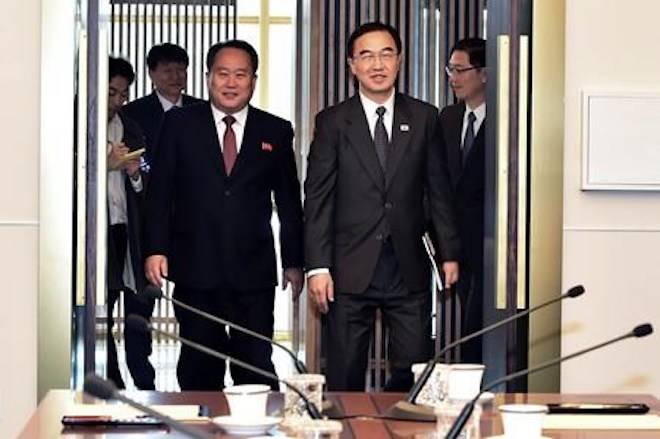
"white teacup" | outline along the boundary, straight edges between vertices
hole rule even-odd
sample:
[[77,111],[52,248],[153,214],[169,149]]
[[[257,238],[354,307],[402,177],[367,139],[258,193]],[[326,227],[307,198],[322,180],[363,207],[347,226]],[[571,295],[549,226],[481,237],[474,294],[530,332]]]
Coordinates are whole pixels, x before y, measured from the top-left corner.
[[497,407],[501,414],[506,439],[538,439],[542,438],[542,433],[543,419],[548,410],[547,406],[543,405],[523,404],[510,404]]
[[447,395],[450,399],[457,400],[470,400],[477,396],[481,389],[482,378],[486,367],[482,364],[452,364],[448,374]]
[[246,384],[227,387],[223,390],[228,403],[230,411],[232,417],[243,418],[256,418],[266,416],[267,399],[271,389],[269,385],[255,384]]

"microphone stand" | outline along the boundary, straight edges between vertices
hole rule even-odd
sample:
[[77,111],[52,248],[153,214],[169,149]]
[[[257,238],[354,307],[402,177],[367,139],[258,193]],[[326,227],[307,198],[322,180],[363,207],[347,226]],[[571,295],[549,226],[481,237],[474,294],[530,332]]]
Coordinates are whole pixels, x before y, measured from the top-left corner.
[[84,383],[84,391],[89,394],[100,399],[107,400],[115,399],[128,405],[162,422],[173,429],[181,432],[190,437],[197,439],[212,439],[214,436],[196,428],[187,425],[121,394],[113,383],[100,377],[93,373],[89,373],[86,377]]
[[[141,294],[150,298],[157,299],[164,299],[191,312],[216,323],[230,327],[238,331],[276,346],[288,354],[292,360],[298,374],[307,374],[309,373],[304,363],[296,357],[295,353],[284,345],[261,334],[225,319],[219,317],[194,307],[176,299],[162,292],[160,288],[152,285],[148,285]],[[321,409],[324,414],[330,418],[343,418],[343,413],[331,400],[323,400]]]
[[571,288],[565,293],[558,297],[517,313],[457,340],[444,347],[435,357],[428,361],[424,369],[407,395],[405,400],[397,402],[387,410],[387,417],[420,422],[435,422],[436,418],[433,408],[423,405],[416,404],[415,401],[424,386],[428,381],[437,363],[443,358],[444,354],[459,345],[525,316],[550,305],[568,298],[573,298],[578,297],[584,293],[585,289],[580,285]]
[[152,327],[143,317],[136,315],[129,315],[126,321],[128,327],[140,331],[152,331],[164,336],[178,341],[199,351],[219,359],[229,361],[243,368],[251,371],[257,374],[282,383],[298,395],[304,402],[308,413],[312,419],[322,419],[322,415],[316,405],[309,400],[304,393],[295,386],[285,380],[281,379],[276,375],[272,373],[232,357],[223,353],[219,352],[175,334]]
[[465,405],[444,439],[456,439],[460,434],[473,411],[477,400],[484,392],[488,391],[505,382],[540,371],[557,364],[599,349],[622,340],[633,337],[644,337],[652,333],[654,328],[649,324],[643,324],[636,327],[630,332],[600,343],[590,347],[562,357],[549,360],[539,364],[539,365],[516,372],[510,374],[486,384],[478,394],[470,401]]

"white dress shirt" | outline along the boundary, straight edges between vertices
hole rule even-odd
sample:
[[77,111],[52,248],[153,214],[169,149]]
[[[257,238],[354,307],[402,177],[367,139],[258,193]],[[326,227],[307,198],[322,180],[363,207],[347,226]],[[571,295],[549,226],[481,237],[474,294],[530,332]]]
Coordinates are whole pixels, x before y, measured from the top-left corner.
[[[107,181],[107,194],[109,215],[108,220],[110,225],[123,224],[128,224],[126,192],[124,181],[126,175],[124,170],[108,170]],[[122,122],[119,116],[115,115],[111,120],[108,125],[107,133],[108,137],[108,153],[109,155],[113,144],[121,143],[124,134],[124,130]],[[131,261],[130,246],[127,244],[127,252],[122,275],[122,279],[125,285],[132,290],[136,292],[136,283]],[[139,193],[143,188],[141,176],[138,174],[138,180],[129,179],[134,190]]]
[[[231,126],[236,138],[236,142],[237,154],[239,154],[241,149],[249,106],[247,105],[236,113],[230,114],[235,118],[235,122]],[[222,152],[224,149],[223,141],[226,129],[226,125],[223,119],[228,114],[218,109],[212,104],[211,105],[213,116],[215,122],[218,139]]]
[[388,138],[391,142],[392,135],[394,100],[395,94],[393,90],[392,93],[384,103],[380,104],[373,101],[360,92],[359,94],[363,109],[366,116],[372,138],[374,138],[375,126],[378,119],[377,108],[384,107],[386,111],[383,116],[383,122],[388,135]]
[[181,107],[183,106],[182,101],[182,95],[180,95],[176,103],[173,103],[161,94],[156,90],[156,94],[160,102],[164,112],[168,112],[171,108],[176,107]]
[[[118,224],[125,224],[129,221],[127,220],[126,195],[124,180],[125,174],[124,170],[108,170],[107,185],[109,212],[109,222],[111,225]],[[108,124],[108,153],[109,155],[113,144],[121,143],[124,131],[122,122],[119,116],[116,114]],[[139,174],[137,180],[130,179],[133,189],[138,193],[142,191],[142,180]]]
[[474,133],[475,137],[476,137],[482,124],[485,119],[486,115],[486,103],[484,102],[472,110],[467,104],[467,102],[463,117],[463,121],[461,139],[461,148],[463,148],[463,143],[467,129],[468,125],[468,118],[470,112],[474,112],[476,118],[474,122]]

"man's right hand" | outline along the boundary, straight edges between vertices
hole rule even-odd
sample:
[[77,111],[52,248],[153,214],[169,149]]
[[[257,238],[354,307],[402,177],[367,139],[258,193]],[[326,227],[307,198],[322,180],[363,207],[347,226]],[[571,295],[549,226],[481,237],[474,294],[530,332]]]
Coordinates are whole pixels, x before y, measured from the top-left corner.
[[167,278],[168,274],[168,266],[167,257],[163,255],[153,255],[148,257],[147,257],[144,265],[145,273],[147,279],[150,283],[159,287],[162,287],[162,282],[164,278]]
[[308,285],[307,287],[309,296],[315,303],[319,311],[324,314],[328,312],[329,308],[329,302],[334,302],[334,286],[332,278],[329,273],[318,273],[308,278]]

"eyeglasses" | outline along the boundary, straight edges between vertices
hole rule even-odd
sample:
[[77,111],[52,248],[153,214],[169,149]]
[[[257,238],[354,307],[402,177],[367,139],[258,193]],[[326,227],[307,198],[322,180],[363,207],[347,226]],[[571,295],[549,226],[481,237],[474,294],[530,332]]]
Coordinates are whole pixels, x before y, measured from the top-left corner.
[[466,67],[446,66],[445,71],[448,76],[451,76],[459,74],[459,75],[471,70],[473,70],[481,68],[482,67],[474,66]]
[[397,53],[391,50],[386,50],[379,53],[369,52],[363,52],[353,57],[353,59],[358,61],[362,63],[370,65],[375,63],[376,59],[378,59],[383,63],[388,63],[394,60],[398,55]]

